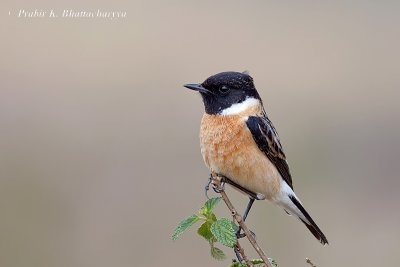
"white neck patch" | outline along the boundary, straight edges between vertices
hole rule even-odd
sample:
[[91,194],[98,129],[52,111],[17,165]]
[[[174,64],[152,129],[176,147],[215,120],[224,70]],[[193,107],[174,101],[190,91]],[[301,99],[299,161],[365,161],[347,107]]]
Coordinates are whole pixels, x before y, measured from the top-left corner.
[[258,99],[251,97],[249,98],[248,98],[244,101],[240,103],[236,103],[225,109],[221,111],[220,115],[236,115],[245,111],[250,108],[260,105],[260,101]]

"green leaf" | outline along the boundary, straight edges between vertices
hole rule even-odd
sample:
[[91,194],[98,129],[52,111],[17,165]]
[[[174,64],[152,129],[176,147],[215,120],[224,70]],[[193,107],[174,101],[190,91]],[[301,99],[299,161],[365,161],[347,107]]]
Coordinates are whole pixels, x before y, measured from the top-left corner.
[[191,216],[181,221],[174,231],[172,235],[172,240],[176,240],[180,234],[186,230],[189,227],[201,219],[199,216],[194,214],[194,215]]
[[234,259],[229,267],[248,267],[244,264],[242,264],[235,260]]
[[218,203],[219,203],[222,198],[220,197],[213,197],[215,198],[208,199],[205,204],[204,207],[206,207],[207,210],[212,211]]
[[210,213],[211,215],[212,211],[216,205],[220,202],[221,198],[222,197],[213,197],[215,198],[208,199],[203,206],[199,211],[200,214],[205,216],[207,217]]
[[209,241],[213,238],[213,234],[211,233],[210,228],[212,224],[212,222],[208,221],[206,221],[198,228],[197,233],[201,236],[205,238],[205,239]]
[[235,229],[233,228],[232,223],[231,221],[225,218],[221,218],[221,219],[217,221],[212,224],[210,229],[215,238],[221,243],[226,246],[233,248],[235,245],[237,241]]
[[212,222],[216,222],[217,220],[217,218],[215,214],[214,213],[210,213],[210,214],[207,219]]
[[214,259],[222,261],[221,260],[227,259],[226,258],[226,256],[222,250],[216,247],[212,246],[211,249],[211,254]]

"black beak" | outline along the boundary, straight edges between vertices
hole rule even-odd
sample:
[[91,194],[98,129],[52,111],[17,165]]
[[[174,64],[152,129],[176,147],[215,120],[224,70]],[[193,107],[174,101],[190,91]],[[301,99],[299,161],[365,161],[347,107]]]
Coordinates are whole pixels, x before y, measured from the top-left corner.
[[186,84],[183,86],[189,89],[197,91],[201,93],[205,93],[207,94],[211,93],[210,91],[205,88],[200,84]]

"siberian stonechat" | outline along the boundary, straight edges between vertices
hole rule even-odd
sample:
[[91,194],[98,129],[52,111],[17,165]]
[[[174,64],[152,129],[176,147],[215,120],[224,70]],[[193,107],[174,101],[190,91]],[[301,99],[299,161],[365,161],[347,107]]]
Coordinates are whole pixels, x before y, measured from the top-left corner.
[[[245,192],[259,193],[264,195],[266,199],[280,206],[288,213],[294,215],[301,220],[316,238],[323,244],[329,243],[325,236],[305,209],[293,190],[292,178],[289,169],[288,163],[277,133],[266,113],[261,99],[254,85],[253,78],[246,73],[234,72],[223,72],[207,78],[202,84],[186,84],[185,87],[199,92],[203,100],[205,111],[201,123],[200,137],[201,151],[205,163],[210,171],[226,177]],[[244,215],[245,218],[255,198],[252,198]]]

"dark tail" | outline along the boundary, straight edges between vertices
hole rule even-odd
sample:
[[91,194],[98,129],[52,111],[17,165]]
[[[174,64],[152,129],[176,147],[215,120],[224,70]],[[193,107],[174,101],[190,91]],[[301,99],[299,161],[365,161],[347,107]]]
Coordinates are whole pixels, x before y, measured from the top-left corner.
[[302,214],[305,218],[306,220],[302,219],[304,218],[299,217],[300,219],[306,226],[310,231],[323,245],[328,244],[328,240],[327,239],[323,233],[316,224],[308,213],[294,195],[290,195],[289,198]]

